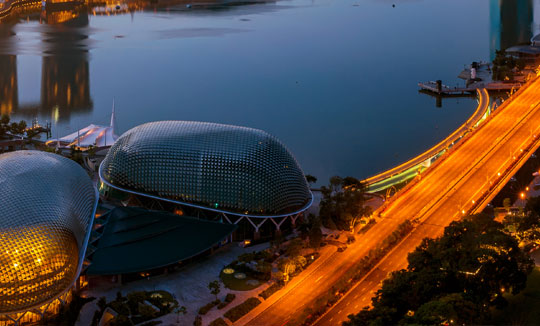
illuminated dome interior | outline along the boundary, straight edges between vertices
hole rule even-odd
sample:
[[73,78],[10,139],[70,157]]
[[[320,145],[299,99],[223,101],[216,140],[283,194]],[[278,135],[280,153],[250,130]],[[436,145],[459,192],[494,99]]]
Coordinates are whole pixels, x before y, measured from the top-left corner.
[[91,226],[96,200],[95,188],[85,171],[75,162],[55,154],[35,151],[19,151],[0,155],[0,195],[2,199],[0,210],[0,313],[12,313],[35,308],[57,297],[70,288],[78,275]]

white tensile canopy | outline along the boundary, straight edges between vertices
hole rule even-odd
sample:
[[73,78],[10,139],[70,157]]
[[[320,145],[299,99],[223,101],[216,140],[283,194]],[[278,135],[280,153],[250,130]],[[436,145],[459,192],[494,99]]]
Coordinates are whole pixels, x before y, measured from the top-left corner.
[[60,138],[50,140],[46,143],[51,145],[55,143],[60,147],[68,147],[75,146],[83,149],[91,146],[98,147],[112,146],[118,137],[114,132],[115,126],[115,121],[114,102],[109,126],[104,126],[92,124],[75,132]]

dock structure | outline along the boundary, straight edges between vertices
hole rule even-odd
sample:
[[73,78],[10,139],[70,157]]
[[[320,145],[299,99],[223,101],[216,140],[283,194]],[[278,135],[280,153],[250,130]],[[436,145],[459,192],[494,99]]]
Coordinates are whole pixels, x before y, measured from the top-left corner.
[[452,87],[445,85],[440,81],[428,81],[430,82],[417,83],[421,90],[440,95],[470,95],[475,93],[477,89],[484,88],[489,91],[510,91],[519,89],[519,87],[523,84],[519,83],[515,83],[493,82],[487,83],[479,82],[473,83],[466,87]]
[[529,76],[525,73],[515,75],[513,81],[501,81],[493,80],[492,71],[492,64],[487,62],[473,62],[472,64],[465,66],[464,70],[457,77],[465,81],[465,85],[461,86],[451,87],[443,84],[441,80],[418,83],[418,85],[422,91],[443,96],[467,96],[476,93],[477,89],[486,89],[487,91],[500,92],[511,92],[520,88],[526,81]]
[[469,95],[475,93],[477,88],[465,87],[452,87],[445,85],[440,81],[430,81],[422,83],[418,83],[418,85],[422,90],[441,95]]

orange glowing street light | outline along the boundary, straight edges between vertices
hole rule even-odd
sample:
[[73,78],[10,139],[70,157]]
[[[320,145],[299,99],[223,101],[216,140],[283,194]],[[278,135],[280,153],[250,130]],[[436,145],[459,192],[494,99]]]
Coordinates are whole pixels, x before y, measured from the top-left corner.
[[520,194],[521,199],[524,199],[525,198],[525,194],[526,193],[522,192]]

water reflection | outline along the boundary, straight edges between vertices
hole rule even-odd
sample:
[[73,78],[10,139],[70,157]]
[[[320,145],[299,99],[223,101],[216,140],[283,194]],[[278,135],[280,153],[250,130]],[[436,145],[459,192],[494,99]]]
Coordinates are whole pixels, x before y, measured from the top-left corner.
[[[0,114],[11,114],[14,108],[18,107],[18,92],[17,69],[17,59],[16,55],[0,55]],[[14,34],[13,29],[13,25],[9,24],[0,25],[0,46],[1,48],[10,50],[13,45],[11,42]]]
[[[90,93],[88,50],[85,42],[88,38],[87,32],[88,18],[87,14],[79,14],[82,8],[74,8],[73,10],[45,11],[40,14],[39,18],[55,24],[46,27],[41,34],[42,42],[41,94],[39,103],[31,103],[20,105],[18,98],[17,55],[11,54],[0,54],[0,88],[2,96],[0,100],[0,114],[6,114],[15,113],[32,118],[38,115],[51,115],[60,120],[69,120],[71,113],[88,111],[92,109],[92,101]],[[0,42],[4,53],[14,52],[15,44],[17,37],[12,24],[1,24],[0,29]]]
[[[84,14],[78,14],[82,11],[73,11],[72,18],[61,23],[50,26],[43,32],[44,56],[42,60],[41,103],[41,114],[47,114],[58,108],[58,116],[59,120],[69,119],[71,113],[88,111],[92,109],[92,100],[90,94],[90,80],[87,43],[88,37],[87,33],[88,15]],[[62,10],[58,16],[54,11],[46,15],[48,21],[55,19],[64,20],[67,15]],[[28,112],[35,115],[39,112]]]
[[[69,122],[72,113],[89,112],[94,107],[90,91],[89,47],[89,16],[104,16],[132,14],[137,11],[155,11],[180,12],[189,9],[221,11],[234,6],[262,3],[262,1],[245,1],[232,3],[221,1],[157,0],[137,1],[90,1],[84,2],[59,0],[33,1],[8,0],[0,2],[0,95],[0,114],[10,114],[14,113],[26,118],[33,118],[37,116],[50,116],[52,120]],[[21,19],[31,22],[39,22],[41,42],[38,46],[42,56],[41,71],[41,90],[39,103],[26,103],[21,105],[18,100],[17,59],[16,53],[21,51],[16,44],[18,39],[14,28]],[[183,37],[216,36],[242,31],[235,29],[199,28],[193,29],[188,28],[163,32],[155,37],[160,39]]]

